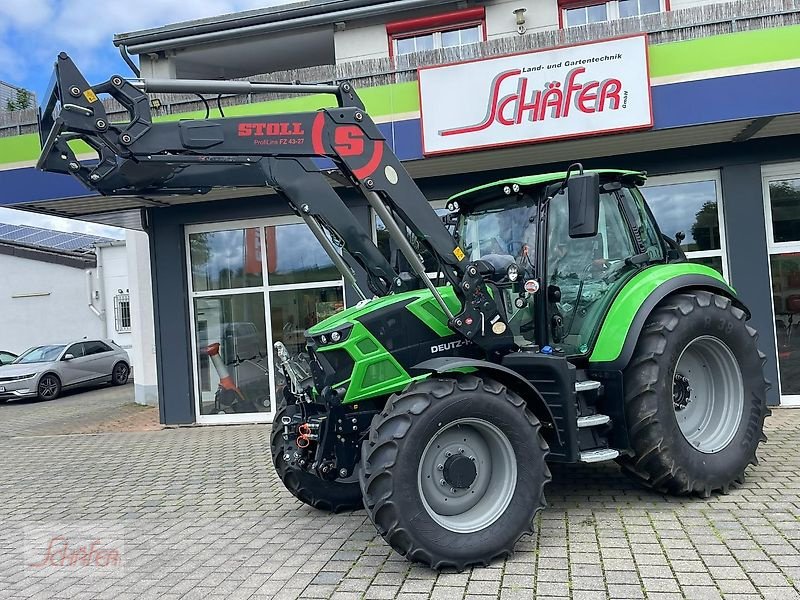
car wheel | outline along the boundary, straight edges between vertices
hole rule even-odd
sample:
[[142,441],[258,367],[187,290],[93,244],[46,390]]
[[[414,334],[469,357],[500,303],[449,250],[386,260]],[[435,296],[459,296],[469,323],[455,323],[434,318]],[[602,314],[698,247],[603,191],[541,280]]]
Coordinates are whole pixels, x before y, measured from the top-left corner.
[[126,384],[128,381],[130,373],[130,368],[126,363],[122,362],[118,362],[114,367],[112,371],[112,375],[111,380],[112,384],[118,386]]
[[39,400],[54,400],[60,395],[62,387],[61,381],[56,375],[48,373],[48,374],[43,375],[38,384],[37,390]]

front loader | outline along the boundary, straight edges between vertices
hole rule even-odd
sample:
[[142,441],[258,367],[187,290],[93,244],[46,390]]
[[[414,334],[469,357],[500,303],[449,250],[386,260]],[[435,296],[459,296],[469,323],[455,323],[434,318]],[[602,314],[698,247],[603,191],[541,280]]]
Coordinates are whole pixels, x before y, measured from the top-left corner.
[[[276,343],[276,360],[286,381],[272,426],[271,447],[275,469],[286,487],[301,501],[328,512],[364,508],[384,539],[400,554],[431,567],[463,569],[510,554],[544,504],[549,462],[586,463],[614,460],[640,484],[663,493],[711,495],[743,482],[747,466],[755,461],[767,410],[763,362],[746,308],[716,270],[687,262],[677,242],[661,234],[638,188],[645,180],[644,173],[610,169],[586,172],[577,162],[563,172],[504,179],[456,194],[448,203],[450,214],[441,220],[385,141],[350,84],[304,85],[238,81],[130,80],[117,76],[91,87],[63,52],[56,62],[55,83],[40,112],[43,149],[38,168],[72,175],[103,195],[201,194],[218,187],[269,186],[301,217],[362,301],[314,325],[306,332],[307,352],[301,359]],[[335,96],[338,107],[311,112],[153,123],[147,92],[242,94],[253,92],[324,93]],[[333,189],[312,158],[330,158],[351,185],[364,195],[404,260],[390,264]],[[129,110],[129,121],[110,123],[98,95],[109,94]],[[81,139],[97,153],[96,161],[79,161],[69,143]],[[419,252],[426,250],[439,272],[430,278]],[[366,270],[366,290],[354,276],[351,261]]]

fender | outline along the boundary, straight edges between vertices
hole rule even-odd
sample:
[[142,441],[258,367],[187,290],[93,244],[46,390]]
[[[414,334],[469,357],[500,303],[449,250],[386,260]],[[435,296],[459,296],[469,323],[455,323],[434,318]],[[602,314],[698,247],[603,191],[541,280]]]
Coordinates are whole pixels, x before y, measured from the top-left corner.
[[466,368],[472,368],[482,371],[487,371],[497,380],[521,396],[525,401],[528,407],[545,427],[548,433],[552,432],[560,446],[562,443],[561,436],[552,413],[541,394],[530,382],[515,371],[507,367],[495,363],[464,357],[440,357],[427,360],[414,366],[412,370],[428,371],[438,374],[446,373]]
[[591,369],[606,371],[623,370],[630,360],[641,332],[649,316],[658,303],[670,294],[690,289],[700,289],[716,293],[727,297],[750,318],[750,312],[736,297],[734,289],[727,284],[719,273],[709,267],[688,263],[673,263],[652,266],[639,273],[626,283],[612,303],[607,312],[589,359]]

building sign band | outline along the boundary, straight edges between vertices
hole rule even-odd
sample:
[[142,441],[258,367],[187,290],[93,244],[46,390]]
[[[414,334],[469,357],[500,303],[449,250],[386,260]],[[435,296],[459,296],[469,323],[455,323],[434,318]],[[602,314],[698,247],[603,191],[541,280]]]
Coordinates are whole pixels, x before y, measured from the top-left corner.
[[646,34],[618,39],[441,66],[421,68],[419,72],[420,97],[424,153],[431,154],[647,128],[653,125],[648,66]]

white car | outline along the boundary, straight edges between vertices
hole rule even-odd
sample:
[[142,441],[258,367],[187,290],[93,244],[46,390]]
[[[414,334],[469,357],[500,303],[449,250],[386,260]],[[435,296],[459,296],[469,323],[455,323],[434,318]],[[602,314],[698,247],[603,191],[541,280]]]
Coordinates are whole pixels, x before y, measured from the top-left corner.
[[0,366],[0,401],[24,398],[37,397],[42,400],[51,400],[57,398],[64,389],[107,383],[122,385],[127,383],[130,373],[129,359],[126,351],[110,340],[82,340],[66,344],[36,346],[26,351],[10,364]]

